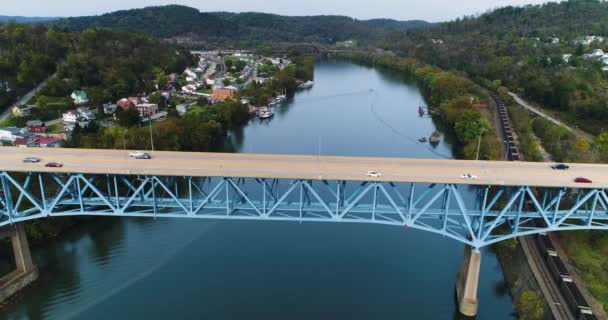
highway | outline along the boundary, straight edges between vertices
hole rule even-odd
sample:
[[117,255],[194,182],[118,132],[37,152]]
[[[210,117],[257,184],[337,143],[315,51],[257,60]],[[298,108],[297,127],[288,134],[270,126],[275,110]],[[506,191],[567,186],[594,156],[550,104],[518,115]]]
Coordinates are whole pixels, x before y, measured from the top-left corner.
[[[594,164],[572,164],[570,169],[565,171],[552,170],[549,163],[420,159],[284,155],[175,152],[150,152],[152,160],[137,160],[128,157],[129,151],[117,150],[50,148],[32,148],[0,147],[0,171],[19,172],[59,172],[99,174],[148,175],[173,176],[208,176],[326,180],[373,181],[469,184],[474,185],[492,185],[587,188],[608,188],[608,165]],[[29,164],[21,162],[24,157],[37,157],[42,159],[41,163]],[[46,162],[59,162],[63,164],[62,168],[44,168]],[[594,181],[589,184],[574,183],[576,177],[585,177]],[[381,173],[382,177],[367,177],[367,171],[374,170]],[[460,177],[463,173],[469,173],[478,177],[474,180],[467,180]]]

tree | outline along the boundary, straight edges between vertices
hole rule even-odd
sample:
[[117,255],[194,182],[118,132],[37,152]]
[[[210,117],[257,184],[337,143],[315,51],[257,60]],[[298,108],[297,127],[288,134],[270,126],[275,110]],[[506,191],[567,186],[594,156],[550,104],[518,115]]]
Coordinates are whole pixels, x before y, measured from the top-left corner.
[[543,302],[540,298],[536,292],[528,290],[524,290],[521,296],[516,300],[515,305],[520,320],[540,320],[544,315],[544,311]]
[[47,108],[49,99],[46,96],[42,95],[36,99],[38,109],[44,110]]
[[121,108],[118,108],[116,115],[119,126],[120,125],[124,127],[132,127],[136,126],[140,124],[140,115],[138,110],[134,108],[127,108],[126,110]]

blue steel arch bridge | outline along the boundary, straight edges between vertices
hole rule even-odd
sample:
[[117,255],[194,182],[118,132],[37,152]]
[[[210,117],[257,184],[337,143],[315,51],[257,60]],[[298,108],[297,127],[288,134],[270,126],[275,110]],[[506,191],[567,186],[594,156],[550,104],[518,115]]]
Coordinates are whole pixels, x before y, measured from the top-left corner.
[[608,196],[605,189],[595,188],[544,187],[411,182],[256,178],[225,176],[217,177],[102,174],[59,172],[4,172],[0,173],[2,192],[0,196],[0,226],[41,218],[82,215],[131,217],[263,220],[274,221],[356,223],[377,224],[424,230],[479,248],[514,237],[544,232],[589,229],[608,230]]
[[[570,170],[554,170],[546,163],[371,158],[166,152],[154,152],[150,160],[131,159],[126,151],[106,150],[11,148],[3,147],[0,153],[0,226],[14,227],[0,232],[0,237],[10,233],[20,279],[34,279],[37,271],[32,261],[21,222],[36,219],[80,215],[99,216],[317,222],[377,224],[409,229],[420,229],[466,244],[462,266],[457,278],[456,289],[461,313],[471,316],[477,313],[477,288],[481,259],[479,249],[500,241],[541,232],[579,230],[608,230],[608,166],[593,164],[572,164]],[[24,163],[25,157],[38,157],[41,163]],[[63,163],[62,167],[48,167],[43,164],[51,161]],[[576,177],[585,177],[589,183],[578,183]]]

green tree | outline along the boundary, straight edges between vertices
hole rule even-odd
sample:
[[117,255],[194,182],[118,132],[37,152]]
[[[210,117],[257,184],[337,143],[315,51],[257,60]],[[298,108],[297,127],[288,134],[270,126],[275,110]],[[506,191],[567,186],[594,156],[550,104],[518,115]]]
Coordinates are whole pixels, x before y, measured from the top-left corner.
[[522,292],[520,297],[516,300],[515,305],[520,320],[540,320],[544,315],[544,311],[543,302],[536,292],[528,290]]
[[121,108],[118,108],[116,115],[119,126],[120,125],[124,127],[131,127],[138,126],[140,123],[140,115],[137,109],[133,108],[127,108],[126,110]]

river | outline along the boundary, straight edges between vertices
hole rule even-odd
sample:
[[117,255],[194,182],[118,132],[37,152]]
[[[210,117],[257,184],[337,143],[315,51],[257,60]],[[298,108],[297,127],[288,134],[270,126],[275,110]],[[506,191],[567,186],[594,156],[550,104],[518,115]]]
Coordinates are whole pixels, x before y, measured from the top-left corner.
[[[233,221],[209,221],[170,219],[119,219],[107,218],[33,250],[34,258],[40,269],[40,280],[28,289],[12,304],[2,309],[1,319],[432,319],[458,319],[454,290],[455,280],[463,252],[463,245],[452,240],[421,231],[376,225]],[[437,127],[429,117],[419,117],[417,107],[424,102],[418,89],[394,74],[348,63],[327,61],[316,64],[314,88],[297,93],[277,109],[275,117],[268,121],[252,120],[246,127],[230,134],[231,147],[241,152],[432,158],[452,158],[452,147],[447,136],[435,147],[415,141],[422,136],[429,136]],[[512,319],[513,309],[510,296],[505,293],[502,270],[494,254],[484,249],[479,289],[480,308],[478,319]]]

